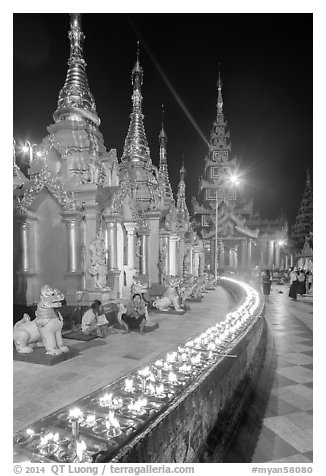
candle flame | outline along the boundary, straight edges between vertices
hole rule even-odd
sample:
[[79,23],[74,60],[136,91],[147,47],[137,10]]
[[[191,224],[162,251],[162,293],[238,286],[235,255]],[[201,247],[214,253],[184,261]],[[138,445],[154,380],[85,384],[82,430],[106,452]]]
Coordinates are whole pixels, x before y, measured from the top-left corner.
[[81,410],[80,409],[76,407],[76,408],[71,409],[69,413],[69,419],[77,419],[81,418],[83,414]]

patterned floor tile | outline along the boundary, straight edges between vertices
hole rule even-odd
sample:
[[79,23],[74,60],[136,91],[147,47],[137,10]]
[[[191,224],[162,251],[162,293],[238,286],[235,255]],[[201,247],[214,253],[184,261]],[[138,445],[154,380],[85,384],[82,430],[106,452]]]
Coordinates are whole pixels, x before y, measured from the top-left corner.
[[[314,359],[310,356],[304,355],[300,353],[287,353],[285,354],[284,355],[284,359],[290,363],[297,365],[304,366],[309,369],[308,364],[313,364],[312,363]],[[312,367],[312,365],[311,365],[311,369]]]
[[289,378],[299,383],[304,383],[311,382],[313,379],[313,372],[309,369],[305,369],[304,367],[296,366],[292,366],[290,367],[285,367],[277,369],[277,373],[284,376]]
[[300,410],[305,411],[313,409],[312,389],[309,388],[303,385],[296,385],[280,388],[272,389],[272,394],[277,396],[280,399],[287,402],[296,407]]
[[307,452],[303,453],[303,456],[308,457],[306,458],[310,459],[311,462],[313,462],[313,452],[311,451],[312,452]]
[[296,412],[298,413],[293,413],[286,415],[286,418],[294,424],[300,428],[304,430],[307,429],[312,429],[313,427],[313,417],[307,412]]
[[297,450],[278,435],[274,432],[269,429],[268,427],[264,426],[261,431],[259,437],[252,459],[253,462],[265,462],[284,457],[288,457],[296,454]]
[[271,417],[264,419],[264,425],[276,434],[299,452],[305,452],[313,450],[312,438],[313,440],[313,433],[311,429],[306,429],[303,431],[295,424],[289,420],[286,416],[279,416],[275,417]]

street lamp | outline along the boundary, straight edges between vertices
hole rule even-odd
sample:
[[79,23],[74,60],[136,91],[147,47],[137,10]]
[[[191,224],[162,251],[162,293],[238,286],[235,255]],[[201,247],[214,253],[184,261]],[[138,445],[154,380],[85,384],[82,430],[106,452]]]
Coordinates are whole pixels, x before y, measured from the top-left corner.
[[[215,220],[215,260],[214,265],[215,279],[217,278],[218,260],[218,199],[219,201],[218,189],[216,189],[216,193]],[[224,178],[228,178],[229,184],[234,186],[238,186],[240,183],[239,177],[235,174],[230,174],[232,175],[228,175]]]

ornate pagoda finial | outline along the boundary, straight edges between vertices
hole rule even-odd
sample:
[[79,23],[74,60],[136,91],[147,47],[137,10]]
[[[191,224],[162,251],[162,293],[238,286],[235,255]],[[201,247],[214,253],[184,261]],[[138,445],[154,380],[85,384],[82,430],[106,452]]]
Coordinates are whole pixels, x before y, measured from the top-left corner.
[[181,225],[186,228],[189,224],[189,214],[186,202],[185,187],[186,189],[185,180],[185,176],[186,170],[184,166],[184,154],[182,157],[182,165],[180,171],[180,181],[178,185],[177,202],[177,206],[176,204],[178,217],[180,223],[184,225]]
[[162,114],[162,127],[159,136],[160,153],[159,168],[159,179],[160,185],[162,192],[162,197],[163,209],[168,209],[171,205],[175,205],[172,189],[169,179],[167,159],[167,136],[164,130],[163,121],[164,107],[162,104],[161,108]]
[[222,88],[222,83],[221,76],[220,61],[218,64],[218,80],[217,84],[218,88],[217,109],[217,113],[220,114],[224,113],[223,112],[223,107]]
[[132,112],[130,116],[130,120],[128,132],[125,140],[123,156],[122,157],[122,161],[129,160],[136,161],[151,162],[149,149],[144,127],[143,122],[144,115],[142,113],[142,101],[141,86],[143,83],[143,69],[139,62],[139,40],[137,43],[137,59],[134,67],[133,67],[131,79],[133,87],[132,102]]
[[[164,130],[164,120],[163,122],[164,114],[164,106],[162,103],[161,108],[161,117],[162,115],[161,122],[161,130],[159,136],[160,142],[160,146],[161,144],[165,146],[166,146],[167,138],[166,134]],[[164,144],[162,143],[165,142]]]
[[97,114],[95,102],[89,88],[86,72],[86,63],[83,56],[83,44],[85,37],[81,28],[81,14],[74,13],[70,15],[70,30],[68,34],[70,42],[70,55],[68,61],[68,70],[64,86],[60,92],[56,111],[54,112],[53,117],[56,122],[67,119],[76,120],[87,119],[94,123],[96,126],[100,126],[100,120]]

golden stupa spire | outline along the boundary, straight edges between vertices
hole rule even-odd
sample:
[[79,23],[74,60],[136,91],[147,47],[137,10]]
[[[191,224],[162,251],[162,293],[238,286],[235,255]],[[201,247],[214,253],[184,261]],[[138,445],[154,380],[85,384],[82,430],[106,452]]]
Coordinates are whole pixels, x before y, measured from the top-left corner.
[[139,59],[139,41],[137,41],[137,53],[136,62],[132,70],[131,82],[133,87],[132,102],[132,112],[130,115],[130,121],[127,135],[125,140],[124,149],[122,160],[140,161],[147,162],[151,162],[149,149],[147,139],[143,122],[144,116],[142,113],[142,100],[141,87],[143,83],[143,69],[140,64]]
[[73,13],[70,16],[70,30],[68,35],[70,42],[70,55],[68,61],[68,71],[64,85],[60,92],[56,111],[53,116],[56,122],[67,119],[74,120],[87,119],[94,123],[96,126],[100,126],[100,120],[97,114],[95,102],[89,87],[86,72],[86,63],[83,56],[83,44],[85,37],[82,31],[81,18],[81,14]]

